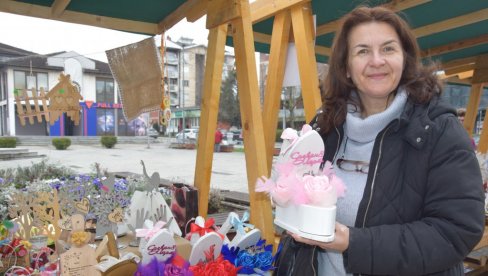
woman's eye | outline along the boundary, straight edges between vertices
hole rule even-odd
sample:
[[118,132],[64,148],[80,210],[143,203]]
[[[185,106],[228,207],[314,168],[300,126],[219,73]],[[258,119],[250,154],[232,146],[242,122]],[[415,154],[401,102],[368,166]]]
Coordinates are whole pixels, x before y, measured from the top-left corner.
[[368,53],[368,50],[366,49],[362,49],[358,51],[357,54],[360,55],[364,55]]
[[384,47],[383,51],[387,53],[395,51],[395,48],[391,46],[387,46],[385,47]]

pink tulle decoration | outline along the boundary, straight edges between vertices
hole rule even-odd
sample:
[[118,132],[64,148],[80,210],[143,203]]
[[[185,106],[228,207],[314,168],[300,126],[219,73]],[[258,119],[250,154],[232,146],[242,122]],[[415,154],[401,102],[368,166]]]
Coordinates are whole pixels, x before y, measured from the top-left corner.
[[302,175],[295,165],[288,163],[277,164],[278,178],[274,181],[263,176],[257,180],[255,190],[257,192],[265,192],[272,198],[273,202],[280,206],[285,206],[289,204],[299,205],[300,204],[308,204],[316,206],[330,207],[336,204],[338,197],[343,197],[345,193],[345,186],[341,179],[334,174],[331,164],[327,161],[322,172],[318,175]]
[[[316,206],[330,207],[335,205],[338,197],[343,197],[345,193],[345,186],[341,179],[336,176],[331,163],[327,160],[322,170],[317,173],[317,166],[321,159],[315,160],[323,154],[323,148],[317,147],[311,147],[306,151],[307,147],[300,149],[305,152],[296,151],[292,153],[287,152],[298,143],[306,141],[301,139],[305,133],[312,131],[311,125],[304,125],[299,136],[297,131],[290,128],[284,130],[281,137],[284,141],[281,149],[280,156],[286,156],[287,160],[281,160],[275,165],[276,171],[276,176],[272,179],[268,179],[264,177],[258,179],[256,183],[256,192],[265,192],[270,196],[273,202],[280,206],[284,207],[289,204],[297,205],[304,204],[308,204]],[[306,136],[316,139],[317,134],[312,133]],[[294,159],[300,159],[297,163]],[[294,154],[299,156],[293,157]]]

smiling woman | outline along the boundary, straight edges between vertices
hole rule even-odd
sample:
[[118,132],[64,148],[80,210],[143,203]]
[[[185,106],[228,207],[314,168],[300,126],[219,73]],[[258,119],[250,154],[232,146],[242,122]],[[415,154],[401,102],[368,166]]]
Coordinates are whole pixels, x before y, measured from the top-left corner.
[[347,188],[346,197],[338,199],[334,241],[328,243],[311,240],[294,233],[284,239],[285,248],[276,270],[278,275],[311,275],[349,275],[355,274],[382,275],[463,275],[462,261],[481,238],[484,228],[484,200],[480,170],[467,134],[457,118],[454,109],[441,99],[442,88],[435,74],[435,67],[422,65],[415,36],[405,21],[394,12],[382,7],[358,7],[343,18],[341,27],[335,36],[329,63],[329,72],[322,86],[323,106],[310,124],[321,133],[325,146],[323,162],[329,161],[336,167],[335,174],[343,180]]

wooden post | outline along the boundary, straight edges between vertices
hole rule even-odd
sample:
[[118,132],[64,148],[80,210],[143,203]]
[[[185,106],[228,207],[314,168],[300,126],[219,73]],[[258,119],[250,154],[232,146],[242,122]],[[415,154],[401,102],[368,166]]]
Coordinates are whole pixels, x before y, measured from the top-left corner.
[[[478,142],[477,151],[478,151],[482,153],[487,153],[488,149],[488,120],[485,115],[485,118],[483,122],[483,129],[480,135],[479,144]],[[482,86],[480,88],[480,89],[482,92],[484,84],[483,83],[478,85]]]
[[224,61],[225,43],[228,28],[226,24],[212,28],[209,33],[206,66],[204,80],[203,94],[201,107],[200,130],[198,139],[197,158],[194,183],[199,192],[198,206],[199,210],[199,215],[206,217],[208,210],[208,204],[212,165],[213,159],[213,151],[220,97],[220,92],[222,77],[222,67]]
[[482,84],[472,84],[471,90],[467,107],[464,121],[463,125],[466,130],[467,131],[469,136],[472,137],[475,122],[476,118],[477,112],[482,94],[483,86]]
[[264,239],[268,241],[274,241],[274,232],[270,201],[266,194],[255,192],[255,183],[258,178],[268,173],[265,143],[263,132],[263,125],[254,53],[255,52],[250,9],[248,0],[240,0],[241,17],[236,19],[232,20],[232,32],[234,41],[237,72],[238,91],[240,99],[241,120],[243,127],[243,138],[245,146],[245,151],[250,204],[251,222],[262,231]]
[[291,22],[290,12],[286,10],[281,12],[274,17],[273,30],[271,40],[268,71],[264,97],[263,118],[264,133],[266,146],[266,152],[268,172],[268,176],[270,175],[272,163],[276,132],[278,119],[278,115],[281,99],[281,94],[285,68]]
[[291,7],[291,14],[293,29],[294,40],[297,48],[297,57],[299,69],[306,122],[310,122],[315,115],[317,110],[321,104],[317,67],[314,48],[314,40],[315,38],[313,24],[312,9],[310,3]]

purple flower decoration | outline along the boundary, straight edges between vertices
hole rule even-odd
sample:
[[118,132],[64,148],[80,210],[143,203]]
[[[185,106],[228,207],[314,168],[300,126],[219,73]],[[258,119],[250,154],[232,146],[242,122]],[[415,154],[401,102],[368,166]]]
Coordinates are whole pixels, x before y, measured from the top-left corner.
[[165,261],[158,261],[156,257],[153,257],[149,263],[145,265],[141,263],[138,265],[138,269],[134,275],[137,276],[158,275],[165,276],[193,276],[193,273],[189,269],[189,263],[187,262],[182,263],[177,261],[178,262],[174,262],[176,255],[172,256]]

